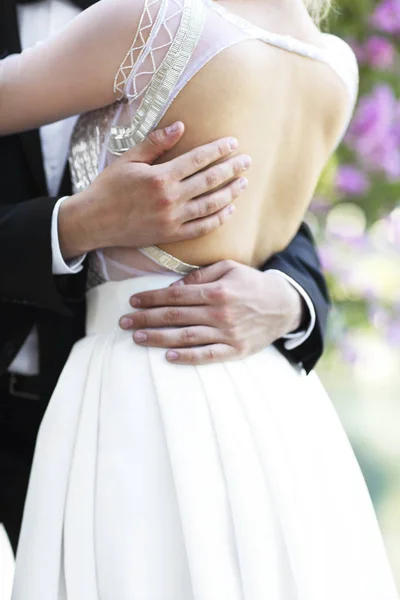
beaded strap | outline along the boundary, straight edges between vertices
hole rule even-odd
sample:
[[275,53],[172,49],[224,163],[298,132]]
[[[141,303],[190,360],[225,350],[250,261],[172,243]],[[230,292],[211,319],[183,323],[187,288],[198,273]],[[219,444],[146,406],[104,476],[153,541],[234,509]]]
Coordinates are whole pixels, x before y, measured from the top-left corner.
[[[160,0],[147,0],[135,39],[116,76],[114,89],[118,99],[125,98],[128,102],[132,102],[143,94],[142,100],[129,126],[112,126],[107,148],[113,155],[120,155],[138,143],[144,140],[157,125],[170,96],[175,88],[197,45],[205,22],[206,8],[202,1],[194,0],[184,0],[183,6],[176,0],[172,0],[178,7],[168,18],[163,18],[161,23],[155,22],[149,9]],[[137,250],[162,266],[176,273],[184,275],[200,267],[186,263],[155,246],[147,246]],[[141,71],[140,60],[144,60],[143,54],[146,46],[151,47],[149,53],[151,64],[150,71]],[[168,26],[169,21],[181,13],[181,20],[177,33],[173,37]],[[170,46],[158,69],[156,65],[155,51]],[[148,85],[141,90],[136,81],[144,73],[152,76]],[[158,31],[161,27],[168,33],[168,42],[157,46]],[[151,27],[150,38],[155,29],[154,40],[145,42],[143,32]],[[157,21],[163,14],[166,0],[162,0],[157,16]],[[127,92],[127,84],[131,77],[132,94]],[[134,72],[134,64],[139,64],[138,72]]]
[[228,10],[218,2],[211,0],[202,0],[217,13],[221,15],[225,20],[233,24],[247,34],[249,38],[256,39],[291,52],[313,59],[325,61],[326,50],[298,39],[290,35],[275,33],[260,27],[252,23],[246,19]]
[[180,274],[185,275],[201,267],[194,265],[182,261],[156,246],[147,246],[145,247],[137,248],[140,252],[157,263],[176,273]]

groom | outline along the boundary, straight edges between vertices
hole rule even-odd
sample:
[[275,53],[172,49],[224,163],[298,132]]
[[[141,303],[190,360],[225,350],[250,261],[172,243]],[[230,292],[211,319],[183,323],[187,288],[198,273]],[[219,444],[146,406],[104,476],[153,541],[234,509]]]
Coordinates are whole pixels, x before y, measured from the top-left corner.
[[[131,225],[132,246],[155,243],[168,239],[172,232],[164,225],[172,215],[156,185],[160,166],[151,166],[143,177],[142,162],[152,163],[181,138],[183,128],[152,133],[150,139],[123,156],[78,197],[63,199],[72,193],[66,161],[69,137],[74,123],[72,119],[33,131],[0,139],[0,513],[15,550],[17,544],[23,505],[38,425],[73,343],[84,334],[84,296],[86,273],[83,252],[99,243],[126,220],[126,209],[136,216]],[[131,315],[121,315],[121,327],[135,329],[134,342],[168,348],[167,358],[182,363],[198,364],[243,356],[275,342],[289,358],[309,371],[321,355],[328,304],[326,288],[308,228],[303,225],[288,249],[268,261],[259,271],[226,260],[188,275],[183,286],[153,292],[131,300],[134,307],[139,299],[141,311]],[[22,0],[17,4],[12,0],[0,0],[0,58],[43,40],[92,2],[62,0]],[[205,212],[202,222],[191,220],[189,207],[204,207],[203,194],[212,192],[203,173],[203,183],[195,201],[187,197],[184,181],[179,183],[179,197],[173,207],[176,228],[184,238],[195,235],[203,229],[219,226],[220,219]],[[208,332],[199,345],[196,328],[187,319],[193,304]],[[79,207],[90,205],[96,207],[95,218],[84,219]],[[207,148],[210,163],[219,155],[221,144],[216,142]],[[194,151],[180,159],[188,168],[193,163]],[[231,200],[229,188],[224,186],[225,204]],[[164,172],[172,168],[169,162],[161,166]]]

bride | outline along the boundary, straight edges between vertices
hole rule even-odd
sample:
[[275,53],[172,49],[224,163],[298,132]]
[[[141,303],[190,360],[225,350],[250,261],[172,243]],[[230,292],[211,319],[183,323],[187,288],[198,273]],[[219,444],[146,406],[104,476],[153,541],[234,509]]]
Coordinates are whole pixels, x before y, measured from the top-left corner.
[[[245,152],[253,157],[247,188],[230,220],[217,231],[199,239],[161,247],[107,248],[89,255],[90,271],[85,338],[75,345],[56,388],[39,433],[17,558],[13,600],[395,600],[397,596],[372,506],[356,460],[333,409],[315,375],[306,377],[271,346],[244,360],[198,367],[167,363],[163,350],[133,344],[129,333],[118,328],[118,317],[131,309],[125,298],[174,283],[198,266],[230,258],[255,267],[289,243],[305,213],[323,167],[347,128],[357,96],[357,64],[349,47],[340,39],[320,32],[300,0],[104,0],[83,13],[51,41],[0,62],[0,133],[7,134],[82,113],[73,134],[70,161],[75,193],[83,189],[119,155],[143,139],[157,126],[183,119],[187,135],[165,159],[232,132]],[[73,197],[62,206],[80,213]]]

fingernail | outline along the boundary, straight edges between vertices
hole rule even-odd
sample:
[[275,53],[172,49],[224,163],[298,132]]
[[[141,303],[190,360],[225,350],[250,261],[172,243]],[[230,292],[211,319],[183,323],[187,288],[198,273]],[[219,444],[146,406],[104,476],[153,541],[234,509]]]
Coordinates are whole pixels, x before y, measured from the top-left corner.
[[231,203],[227,208],[228,215],[234,214],[233,213],[235,210],[235,208]]
[[173,361],[178,359],[179,358],[179,354],[177,352],[173,351],[168,351],[166,356],[168,360]]
[[140,299],[134,296],[133,295],[130,299],[130,303],[132,307],[138,308],[140,305]]
[[147,340],[148,339],[148,335],[145,332],[141,331],[136,331],[133,337],[136,342],[143,342]]
[[244,157],[242,163],[244,169],[248,169],[249,168],[251,164],[251,160],[250,157]]
[[243,190],[247,188],[248,184],[248,179],[244,177],[241,177],[239,181],[239,186],[241,190]]
[[125,330],[128,329],[130,329],[133,325],[132,319],[131,319],[127,317],[122,317],[120,321],[120,327]]
[[174,133],[178,131],[180,127],[180,122],[176,122],[170,126],[166,127],[165,130],[168,135]]
[[230,150],[234,150],[238,148],[239,145],[237,140],[234,138],[230,138],[229,143]]

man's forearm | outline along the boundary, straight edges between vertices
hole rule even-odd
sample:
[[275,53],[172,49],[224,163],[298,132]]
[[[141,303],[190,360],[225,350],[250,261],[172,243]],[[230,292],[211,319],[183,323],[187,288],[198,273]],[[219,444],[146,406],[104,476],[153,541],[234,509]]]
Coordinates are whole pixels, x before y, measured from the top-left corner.
[[284,295],[285,299],[285,303],[283,309],[283,313],[286,323],[282,336],[283,337],[294,332],[302,327],[307,319],[308,310],[302,297],[298,291],[284,278],[286,290]]
[[12,206],[1,206],[0,214],[0,301],[7,303],[19,303],[47,309],[64,314],[68,311],[58,290],[52,274],[51,224],[54,207],[56,203],[55,199],[45,197],[31,200]]

